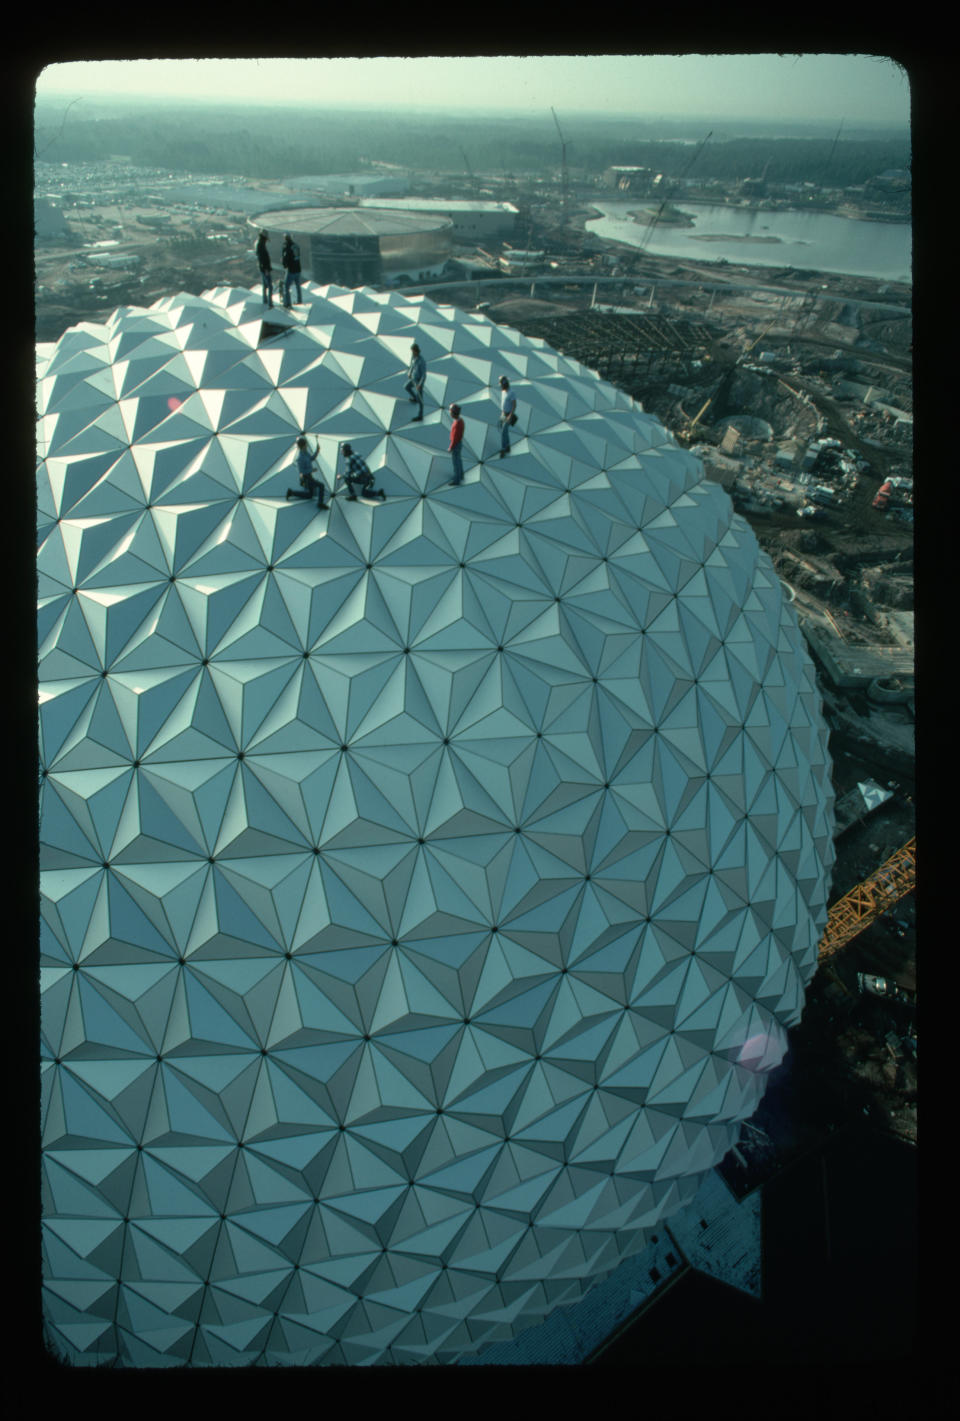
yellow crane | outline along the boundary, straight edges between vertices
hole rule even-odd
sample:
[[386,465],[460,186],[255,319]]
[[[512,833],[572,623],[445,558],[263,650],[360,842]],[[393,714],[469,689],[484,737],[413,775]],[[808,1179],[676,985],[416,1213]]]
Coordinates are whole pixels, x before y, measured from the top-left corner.
[[914,888],[916,876],[916,840],[911,838],[866,879],[849,891],[830,908],[826,928],[819,946],[819,957],[821,962],[829,958]]
[[712,394],[706,401],[696,415],[690,424],[687,433],[688,437],[692,437],[694,431],[701,418],[711,403],[713,402],[714,397]]

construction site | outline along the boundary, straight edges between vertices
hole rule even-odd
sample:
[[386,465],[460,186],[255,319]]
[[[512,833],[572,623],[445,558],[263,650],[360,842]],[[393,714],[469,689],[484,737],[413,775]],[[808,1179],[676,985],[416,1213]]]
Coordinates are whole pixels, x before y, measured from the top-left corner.
[[[861,1121],[915,1145],[917,1085],[915,853],[912,327],[909,286],[815,272],[758,268],[693,266],[606,243],[600,252],[579,226],[590,208],[573,215],[561,193],[535,243],[556,255],[557,266],[593,270],[593,284],[540,278],[488,306],[487,313],[593,368],[632,396],[702,458],[707,475],[721,483],[768,553],[794,606],[817,668],[831,737],[837,809],[832,917],[801,1025],[791,1034],[791,1051],[725,1170],[734,1192],[750,1193],[835,1130]],[[885,884],[885,868],[892,859],[899,869],[893,893]]]
[[[565,171],[542,189],[484,178],[480,195],[516,206],[514,241],[455,246],[442,280],[410,285],[437,301],[479,310],[589,367],[638,401],[702,459],[707,476],[723,485],[771,559],[795,609],[818,672],[831,737],[837,822],[831,918],[802,1020],[756,1116],[720,1170],[738,1199],[767,1183],[837,1130],[865,1122],[914,1146],[917,1138],[917,1000],[915,874],[915,705],[913,579],[913,395],[911,289],[906,285],[799,269],[680,262],[592,236],[583,225],[593,211],[587,190],[573,191]],[[165,211],[145,180],[134,203],[104,187],[101,173],[78,209],[65,210],[64,229],[36,244],[37,339],[54,340],[73,322],[102,319],[118,305],[145,305],[172,292],[259,283],[248,215],[290,201],[291,190],[238,184],[244,208],[174,206]],[[454,174],[420,175],[423,196],[465,195]],[[128,257],[124,265],[90,267],[102,255]]]

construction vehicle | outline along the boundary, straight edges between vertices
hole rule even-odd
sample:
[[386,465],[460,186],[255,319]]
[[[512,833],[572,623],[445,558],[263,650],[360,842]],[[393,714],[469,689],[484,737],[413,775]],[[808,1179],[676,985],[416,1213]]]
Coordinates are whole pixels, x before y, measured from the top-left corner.
[[826,929],[819,945],[819,959],[823,963],[914,888],[916,876],[916,840],[912,838],[866,879],[840,898],[829,910]]
[[908,991],[890,978],[862,972],[857,972],[857,981],[860,992],[869,995],[880,998],[903,1007],[916,1008],[916,994]]
[[908,505],[912,500],[912,491],[913,483],[912,479],[900,477],[888,477],[880,486],[877,493],[872,502],[872,507],[881,511],[886,511],[891,504],[896,507],[902,504]]
[[872,507],[882,511],[886,510],[889,502],[890,496],[893,490],[892,484],[888,478],[881,484],[877,493],[872,502]]

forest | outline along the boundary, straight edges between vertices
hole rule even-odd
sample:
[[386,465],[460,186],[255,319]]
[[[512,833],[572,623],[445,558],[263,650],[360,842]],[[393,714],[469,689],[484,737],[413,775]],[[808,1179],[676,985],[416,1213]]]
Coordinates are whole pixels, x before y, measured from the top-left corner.
[[[391,113],[387,123],[383,112],[257,107],[167,106],[97,103],[84,99],[68,103],[38,102],[35,119],[35,155],[49,162],[95,162],[120,157],[135,165],[196,174],[240,175],[253,179],[282,178],[357,170],[374,161],[420,170],[467,171],[503,176],[554,172],[560,164],[560,143],[551,113],[536,117],[496,114],[447,116],[439,113]],[[731,134],[683,125],[684,138],[675,136],[677,126],[636,119],[578,116],[563,123],[571,176],[596,175],[615,164],[649,166],[673,178],[686,175],[727,180],[765,174],[770,182],[815,182],[835,186],[857,185],[887,169],[910,167],[909,136],[774,136]]]

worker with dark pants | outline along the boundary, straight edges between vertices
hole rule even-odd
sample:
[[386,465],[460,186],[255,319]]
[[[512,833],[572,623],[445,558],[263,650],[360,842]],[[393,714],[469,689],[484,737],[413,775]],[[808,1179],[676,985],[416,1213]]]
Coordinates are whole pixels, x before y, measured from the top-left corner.
[[286,498],[294,497],[304,499],[311,499],[316,495],[318,499],[318,510],[323,512],[328,506],[325,500],[326,490],[325,485],[313,476],[318,457],[318,446],[312,454],[308,448],[305,436],[300,436],[297,440],[297,465],[299,476],[300,489],[287,489]]
[[272,267],[267,245],[269,233],[265,230],[260,230],[256,251],[257,259],[262,281],[263,304],[272,309],[273,304],[272,299],[273,288],[272,283]]
[[504,458],[510,449],[509,428],[515,423],[516,397],[510,390],[510,382],[506,376],[501,376],[499,382],[501,393],[501,411],[499,423],[501,434],[501,442],[500,457]]
[[411,361],[408,371],[408,379],[405,386],[410,402],[418,404],[419,408],[418,415],[413,417],[412,422],[423,421],[423,392],[426,373],[426,362],[420,351],[419,347],[415,342],[411,347]]
[[461,416],[461,407],[455,403],[449,406],[449,411],[452,421],[450,441],[448,448],[452,458],[453,472],[452,486],[458,486],[463,483],[464,475],[462,460],[462,444],[464,432],[464,422]]
[[292,285],[296,284],[297,294],[297,305],[302,302],[300,252],[298,244],[294,242],[290,233],[285,233],[281,257],[285,273],[283,292],[283,304],[288,310],[291,306],[290,298]]
[[349,490],[348,501],[356,501],[357,495],[354,487],[359,485],[361,493],[367,496],[375,496],[384,501],[386,496],[383,488],[372,491],[373,477],[365,461],[362,457],[354,453],[350,444],[344,444],[341,449],[347,461],[347,467],[343,477]]

